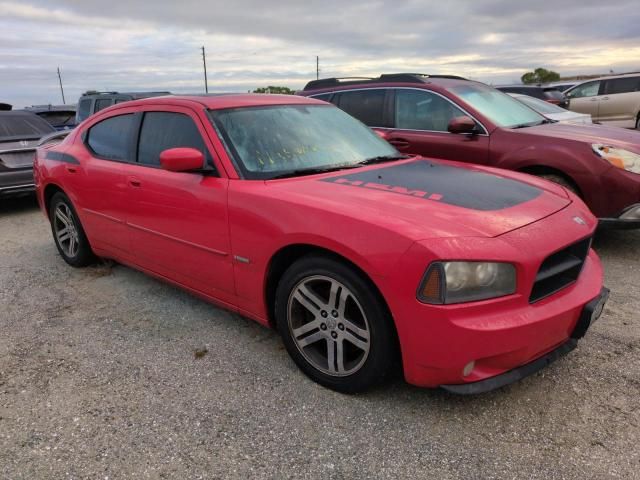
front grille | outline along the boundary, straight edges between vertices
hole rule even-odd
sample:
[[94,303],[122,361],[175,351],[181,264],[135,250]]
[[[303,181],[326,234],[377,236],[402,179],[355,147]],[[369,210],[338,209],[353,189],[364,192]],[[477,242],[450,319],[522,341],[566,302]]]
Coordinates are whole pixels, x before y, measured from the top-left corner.
[[589,237],[559,251],[546,258],[542,264],[537,274],[529,300],[530,304],[536,302],[551,295],[575,282],[580,274],[591,244],[592,239]]

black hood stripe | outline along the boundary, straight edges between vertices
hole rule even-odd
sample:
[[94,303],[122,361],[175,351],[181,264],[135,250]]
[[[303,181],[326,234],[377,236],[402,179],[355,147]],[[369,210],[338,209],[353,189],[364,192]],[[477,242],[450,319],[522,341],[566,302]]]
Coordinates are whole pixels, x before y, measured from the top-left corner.
[[412,162],[322,179],[322,181],[355,187],[374,189],[436,201],[474,210],[489,211],[505,209],[531,200],[541,195],[543,190],[522,182],[474,170],[450,166],[423,160],[417,160]]

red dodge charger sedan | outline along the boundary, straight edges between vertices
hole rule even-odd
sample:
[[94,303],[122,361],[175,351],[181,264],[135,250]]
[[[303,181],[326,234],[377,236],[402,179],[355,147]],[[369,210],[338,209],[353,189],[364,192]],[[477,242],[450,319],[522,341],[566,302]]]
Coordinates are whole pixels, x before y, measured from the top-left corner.
[[332,105],[313,99],[273,95],[223,95],[215,96],[169,96],[123,103],[102,111],[86,120],[59,145],[39,148],[34,166],[39,203],[50,222],[57,250],[67,263],[80,268],[98,257],[110,258],[182,287],[217,304],[278,329],[291,357],[306,375],[323,385],[344,392],[358,392],[384,380],[400,362],[407,381],[418,386],[441,387],[458,394],[489,391],[534,372],[572,349],[600,314],[607,297],[600,260],[590,247],[597,221],[577,196],[558,185],[526,175],[479,166],[404,156],[359,122]]

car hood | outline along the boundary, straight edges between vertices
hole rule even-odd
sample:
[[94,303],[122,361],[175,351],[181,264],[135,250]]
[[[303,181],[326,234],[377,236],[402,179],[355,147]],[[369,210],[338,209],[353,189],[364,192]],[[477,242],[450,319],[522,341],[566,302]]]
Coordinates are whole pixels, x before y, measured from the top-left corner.
[[571,201],[563,188],[519,173],[476,166],[463,166],[455,162],[429,160],[419,158],[370,167],[344,170],[330,174],[301,177],[266,182],[273,194],[307,206],[310,213],[315,209],[329,210],[336,214],[349,216],[402,232],[414,240],[463,236],[495,237],[537,221],[565,208]]
[[538,135],[576,141],[591,144],[601,144],[610,145],[629,150],[640,154],[640,136],[638,132],[617,127],[593,124],[570,124],[554,123],[525,128],[517,131],[529,134]]

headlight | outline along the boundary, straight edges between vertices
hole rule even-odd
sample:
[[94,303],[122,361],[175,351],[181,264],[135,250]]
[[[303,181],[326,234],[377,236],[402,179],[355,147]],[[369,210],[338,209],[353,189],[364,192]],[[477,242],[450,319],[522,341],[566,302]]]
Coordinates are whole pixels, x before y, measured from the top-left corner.
[[449,304],[483,300],[513,294],[516,290],[516,270],[514,265],[507,263],[485,262],[456,262],[436,262],[431,264],[424,276],[418,290],[418,299],[424,303],[437,304]]
[[592,146],[593,150],[597,155],[606,160],[616,167],[635,173],[640,174],[640,155],[626,150],[601,144],[593,144]]

